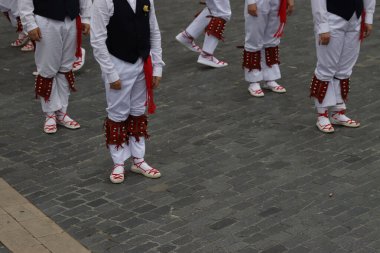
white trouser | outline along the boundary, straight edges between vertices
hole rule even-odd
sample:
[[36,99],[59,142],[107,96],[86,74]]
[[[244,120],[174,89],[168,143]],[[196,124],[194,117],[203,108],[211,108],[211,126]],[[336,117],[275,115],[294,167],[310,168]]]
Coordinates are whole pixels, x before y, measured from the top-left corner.
[[221,18],[227,21],[227,22],[230,20],[231,16],[231,12],[230,1],[228,0],[206,0],[206,4],[209,9],[212,16]]
[[[216,17],[222,18],[228,22],[231,16],[231,11],[230,4],[229,0],[207,0],[206,2],[207,6],[203,10],[186,29],[186,32],[196,39],[203,33],[210,22],[211,16]],[[209,54],[213,54],[219,42],[219,40],[213,36],[207,35],[206,33],[203,46],[203,51]]]
[[278,29],[280,24],[280,20],[278,14],[280,4],[280,0],[259,0],[257,4],[258,12],[258,16],[256,17],[249,14],[247,8],[248,5],[246,0],[244,13],[245,19],[245,50],[251,52],[261,51],[261,71],[256,69],[249,71],[245,68],[245,79],[249,82],[259,82],[263,80],[268,81],[273,81],[281,78],[281,72],[278,64],[272,65],[272,67],[267,66],[265,59],[265,48],[274,47],[278,46],[280,43],[280,39],[275,37],[274,36]]
[[[144,114],[146,108],[145,104],[146,100],[146,83],[143,68],[143,62],[141,58],[134,64],[123,61],[111,55],[111,59],[120,78],[122,85],[122,89],[118,90],[110,89],[110,85],[106,80],[105,76],[103,74],[103,79],[105,84],[108,118],[115,122],[122,122],[126,120],[129,115],[140,116]],[[115,145],[109,145],[109,148],[114,164],[123,164],[131,156],[139,158],[143,158],[145,154],[145,138],[141,136],[138,143],[133,136],[129,141],[129,145],[123,144],[123,147],[117,149]]]
[[7,12],[9,16],[10,21],[13,27],[17,27],[18,26],[17,17],[19,17],[18,5],[18,1],[16,0],[2,0],[0,4],[0,11],[3,12]]
[[356,14],[348,21],[334,14],[328,13],[328,21],[330,29],[330,41],[328,45],[319,45],[319,34],[316,33],[316,45],[318,62],[315,71],[316,77],[320,80],[329,82],[328,89],[325,98],[322,103],[319,103],[317,99],[315,99],[315,106],[318,108],[324,108],[332,106],[337,106],[337,109],[345,109],[345,105],[341,95],[339,81],[333,78],[342,79],[346,79],[350,77],[352,73],[352,70],[358,58],[360,50],[360,35],[361,19],[357,18]]
[[53,78],[53,85],[50,98],[48,102],[41,98],[42,111],[51,113],[60,110],[66,113],[70,92],[68,82],[63,74],[59,74],[58,72],[68,72],[72,70],[72,66],[75,60],[75,54],[77,42],[76,24],[75,19],[73,20],[66,18],[64,22],[54,20],[36,15],[36,22],[41,31],[42,39],[36,43],[35,60],[38,72],[42,77],[49,78]]

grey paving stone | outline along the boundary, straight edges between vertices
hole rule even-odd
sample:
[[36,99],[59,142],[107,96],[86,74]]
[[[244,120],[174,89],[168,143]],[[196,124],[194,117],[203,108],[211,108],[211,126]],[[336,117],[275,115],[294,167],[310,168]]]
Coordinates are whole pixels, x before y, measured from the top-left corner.
[[379,252],[380,172],[380,117],[377,113],[380,107],[378,86],[380,82],[378,46],[380,42],[379,12],[375,13],[374,34],[362,44],[362,53],[354,71],[348,110],[350,116],[361,120],[363,126],[357,130],[337,127],[336,133],[328,136],[318,132],[314,125],[316,118],[312,103],[308,98],[308,85],[316,63],[310,1],[296,1],[296,13],[289,19],[281,46],[282,82],[289,92],[282,96],[267,92],[264,98],[259,100],[249,96],[241,67],[241,51],[235,48],[244,41],[243,6],[242,1],[231,1],[233,16],[225,31],[226,39],[215,53],[219,59],[229,61],[229,67],[223,70],[205,68],[196,63],[197,56],[181,47],[173,38],[190,22],[194,13],[202,8],[196,1],[156,1],[157,14],[162,32],[164,57],[166,64],[162,85],[156,92],[157,114],[151,116],[150,127],[152,137],[148,145],[147,160],[162,171],[164,177],[154,181],[128,172],[124,185],[109,184],[108,175],[113,164],[104,143],[102,123],[106,115],[104,89],[98,66],[93,57],[88,38],[83,38],[87,53],[86,65],[77,75],[78,92],[71,95],[69,113],[82,124],[82,130],[70,131],[60,128],[57,134],[49,136],[42,133],[43,118],[38,101],[33,99],[33,79],[31,72],[35,70],[33,54],[21,54],[17,48],[10,48],[9,44],[16,35],[4,18],[0,18],[0,176],[93,252],[192,252],[246,252],[253,253],[271,250],[280,252],[367,253]]

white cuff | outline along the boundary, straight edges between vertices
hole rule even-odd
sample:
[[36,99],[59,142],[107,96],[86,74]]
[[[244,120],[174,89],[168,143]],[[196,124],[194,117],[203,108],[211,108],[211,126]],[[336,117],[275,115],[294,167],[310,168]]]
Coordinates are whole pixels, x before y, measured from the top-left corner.
[[106,75],[107,79],[108,84],[109,83],[112,83],[118,81],[120,78],[117,72],[115,71],[111,73]]
[[160,77],[162,77],[162,73],[163,69],[161,66],[153,66],[153,76]]
[[247,4],[249,5],[258,3],[257,2],[257,0],[247,0]]
[[365,23],[368,24],[373,24],[373,13],[366,13],[365,19]]
[[39,27],[38,26],[36,23],[37,22],[31,22],[27,24],[26,27],[26,31],[29,32]]
[[317,26],[317,30],[318,34],[320,34],[330,32],[329,24],[327,23],[322,23],[318,25]]
[[90,24],[90,18],[88,17],[82,17],[81,19],[81,23]]

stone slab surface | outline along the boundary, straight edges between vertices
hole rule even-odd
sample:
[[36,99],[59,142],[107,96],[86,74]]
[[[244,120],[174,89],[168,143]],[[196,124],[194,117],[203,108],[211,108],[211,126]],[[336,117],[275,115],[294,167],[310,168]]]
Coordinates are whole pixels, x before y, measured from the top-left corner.
[[[84,47],[87,51],[86,65],[77,76],[78,92],[72,95],[69,113],[83,125],[77,132],[60,128],[57,134],[49,136],[42,133],[43,118],[40,107],[33,94],[34,82],[31,74],[35,69],[32,54],[24,54],[8,45],[15,37],[13,29],[1,17],[0,29],[0,176],[47,215],[62,228],[92,251],[97,253],[142,252],[218,253],[231,252],[295,253],[299,252],[348,253],[380,253],[380,115],[380,85],[380,15],[376,14],[373,36],[362,45],[362,53],[353,74],[348,114],[361,121],[362,127],[356,130],[340,128],[332,135],[325,135],[317,131],[315,124],[316,117],[312,103],[308,97],[308,86],[316,63],[310,1],[296,1],[297,11],[289,20],[281,48],[282,76],[281,84],[289,90],[286,95],[267,93],[263,100],[249,97],[241,66],[241,50],[235,48],[244,42],[243,1],[232,1],[233,17],[226,30],[226,40],[217,50],[216,55],[231,65],[224,70],[215,70],[196,65],[197,56],[178,45],[174,38],[188,23],[200,8],[196,1],[178,0],[156,0],[157,13],[163,37],[164,58],[167,65],[161,87],[156,93],[158,112],[150,120],[151,140],[148,145],[147,160],[162,171],[164,177],[154,181],[129,173],[123,185],[113,185],[108,181],[111,159],[104,145],[102,123],[105,117],[105,96],[98,66],[94,60],[86,38]],[[27,214],[15,217],[26,222],[35,214],[29,209]],[[4,202],[19,204],[18,199],[12,197]],[[62,246],[52,240],[47,240],[58,248]]]

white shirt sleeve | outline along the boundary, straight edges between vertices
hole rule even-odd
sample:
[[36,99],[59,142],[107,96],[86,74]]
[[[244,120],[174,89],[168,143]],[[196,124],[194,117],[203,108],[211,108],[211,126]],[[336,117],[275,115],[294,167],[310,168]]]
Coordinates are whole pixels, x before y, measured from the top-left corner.
[[328,22],[328,15],[326,3],[326,0],[311,0],[312,10],[314,21],[315,26],[318,34],[326,33],[330,31],[329,25]]
[[247,0],[247,5],[256,4],[257,2],[257,0]]
[[28,32],[38,27],[35,20],[34,13],[34,7],[33,0],[18,0],[18,6],[22,23],[26,31]]
[[81,22],[83,23],[90,24],[90,20],[91,10],[92,0],[80,0],[80,10]]
[[113,1],[107,0],[94,0],[92,7],[91,16],[91,34],[90,36],[93,49],[94,56],[100,66],[102,72],[105,76],[107,83],[112,83],[120,79],[119,75],[115,69],[114,65],[110,58],[110,54],[106,45],[107,33],[107,26],[114,11]]
[[364,9],[366,13],[365,22],[367,24],[373,24],[373,18],[375,10],[376,2],[376,0],[364,0]]
[[153,75],[156,76],[161,77],[162,75],[162,70],[165,65],[165,64],[162,59],[162,58],[161,35],[159,27],[156,16],[155,11],[153,0],[150,0],[151,4],[150,17],[150,34],[151,52],[153,67]]

